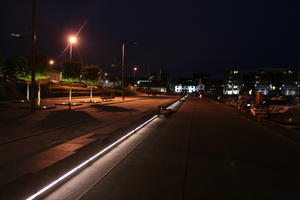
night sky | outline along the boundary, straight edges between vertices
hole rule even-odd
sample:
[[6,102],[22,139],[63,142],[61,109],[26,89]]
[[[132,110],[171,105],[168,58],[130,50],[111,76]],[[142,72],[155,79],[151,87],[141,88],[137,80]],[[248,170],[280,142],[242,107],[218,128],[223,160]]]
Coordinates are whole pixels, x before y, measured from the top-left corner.
[[[120,64],[121,46],[122,41],[126,41],[126,61],[128,69],[137,64],[142,67],[137,75],[145,75],[149,65],[152,72],[161,69],[175,77],[187,77],[195,73],[208,73],[216,77],[221,78],[226,70],[234,67],[243,69],[266,68],[271,67],[276,68],[289,67],[298,68],[300,56],[300,2],[283,0],[200,0],[196,1],[160,0],[145,1],[139,0],[90,0],[86,1],[72,0],[37,0],[37,8],[38,52],[51,56],[60,62],[67,58],[68,52],[60,56],[67,43],[68,34],[76,33],[82,25],[86,23],[79,35],[79,43],[76,48],[80,55],[75,51],[74,59],[80,60],[85,64],[98,64],[108,71],[112,70],[110,66],[113,63]],[[1,0],[0,5],[0,53],[6,58],[17,55],[30,53],[31,1],[17,0]],[[23,37],[18,38],[9,36],[11,32],[22,33]]]

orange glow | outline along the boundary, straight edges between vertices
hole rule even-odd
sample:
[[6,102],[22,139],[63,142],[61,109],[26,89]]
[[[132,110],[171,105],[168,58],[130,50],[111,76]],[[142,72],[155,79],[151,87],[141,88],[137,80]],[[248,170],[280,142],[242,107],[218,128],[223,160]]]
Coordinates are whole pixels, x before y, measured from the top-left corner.
[[49,64],[52,65],[56,62],[55,61],[51,59],[50,61],[49,59]]
[[71,36],[69,37],[69,41],[72,45],[73,44],[77,43],[77,37],[75,36]]

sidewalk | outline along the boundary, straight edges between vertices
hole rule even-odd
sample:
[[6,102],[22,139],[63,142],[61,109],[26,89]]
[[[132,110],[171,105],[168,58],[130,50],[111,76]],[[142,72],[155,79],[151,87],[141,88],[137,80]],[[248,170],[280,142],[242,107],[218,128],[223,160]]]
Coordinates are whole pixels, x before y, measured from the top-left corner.
[[[13,113],[6,110],[7,117],[6,121],[1,122],[0,133],[0,177],[1,175],[0,185],[3,185],[27,174],[38,172],[74,154],[91,143],[105,140],[115,134],[142,121],[153,112],[157,111],[156,106],[134,108],[135,102],[147,103],[149,99],[141,97],[126,97],[124,102],[119,96],[112,101],[103,102],[96,104],[84,104],[80,106],[73,107],[71,111],[67,110],[67,106],[57,106],[57,109],[42,110],[30,115],[23,115],[23,112],[19,113]],[[53,104],[60,102],[62,98],[45,99],[46,103]],[[166,103],[172,100],[171,98],[166,98],[158,101],[158,103]],[[76,98],[72,101],[77,102],[84,100],[81,98]],[[120,103],[128,105],[124,107],[118,106]],[[11,153],[7,157],[7,152]],[[67,98],[62,99],[67,101]]]

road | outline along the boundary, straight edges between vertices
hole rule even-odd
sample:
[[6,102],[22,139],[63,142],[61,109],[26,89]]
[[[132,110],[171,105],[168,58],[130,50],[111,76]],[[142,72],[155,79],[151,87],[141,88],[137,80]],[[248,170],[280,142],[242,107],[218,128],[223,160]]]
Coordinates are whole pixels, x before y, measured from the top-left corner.
[[208,100],[191,99],[187,101],[175,114],[152,132],[150,136],[146,139],[133,151],[86,193],[80,200],[102,199],[107,200],[132,199],[207,199],[253,200],[260,199],[282,199],[286,200],[293,199],[300,199],[300,147],[298,143],[284,136],[289,130],[276,126],[265,126],[262,122],[258,122],[224,105]]

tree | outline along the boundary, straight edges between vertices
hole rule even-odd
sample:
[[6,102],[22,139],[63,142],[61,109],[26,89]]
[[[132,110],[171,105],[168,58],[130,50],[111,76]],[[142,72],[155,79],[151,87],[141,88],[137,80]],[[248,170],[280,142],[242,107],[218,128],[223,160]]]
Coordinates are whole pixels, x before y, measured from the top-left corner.
[[[49,63],[50,57],[46,56],[42,54],[37,54],[35,58],[36,59],[35,72],[35,78],[38,82],[38,91],[37,100],[37,104],[38,108],[40,106],[41,96],[41,89],[40,80],[49,78],[50,76],[50,67]],[[32,58],[31,56],[30,59]]]
[[80,77],[81,65],[79,62],[69,61],[65,61],[63,64],[62,68],[63,74],[63,81],[69,82],[73,82],[80,81]]
[[[27,101],[29,101],[29,85],[31,81],[31,67],[32,57],[30,56],[17,56],[19,57],[14,57],[7,59],[4,65],[1,65],[1,57],[0,60],[0,75],[2,75],[9,80],[18,79],[26,81],[27,85]],[[37,54],[36,57],[36,70],[35,68],[36,79],[38,82],[38,94],[37,105],[40,106],[40,80],[48,78],[50,75],[50,67],[48,63],[50,58],[48,56],[41,54]]]
[[83,81],[85,83],[89,84],[90,86],[90,102],[92,102],[93,90],[94,86],[98,84],[99,84],[100,68],[99,66],[94,65],[91,65],[87,66],[83,66],[81,70]]
[[[36,65],[35,72],[36,80],[46,79],[50,77],[51,68],[50,67],[49,63],[50,57],[42,54],[37,54],[35,60],[36,58]],[[31,58],[33,57],[29,57],[31,63]]]
[[86,66],[82,66],[81,71],[83,83],[84,82],[88,84],[94,85],[99,84],[99,77],[100,71],[101,71],[99,66],[95,65],[90,65]]
[[[70,82],[76,82],[80,81],[80,78],[81,64],[77,62],[71,61],[65,61],[63,64],[62,68],[63,74],[63,81]],[[72,99],[72,87],[70,84],[69,93],[69,98],[68,102],[69,106],[69,109],[71,109]]]
[[[27,84],[27,101],[29,101],[29,85],[31,81],[31,61],[32,57],[30,56],[26,56],[28,57],[20,57],[12,59],[11,66],[14,72],[13,72],[15,77],[22,80],[25,80]],[[38,85],[37,106],[40,106],[41,97],[41,89],[40,80],[44,79],[49,78],[50,74],[50,67],[48,63],[50,58],[48,56],[41,54],[37,54],[36,57],[36,68],[35,72],[36,80],[38,81]]]
[[29,69],[28,65],[29,65],[28,61],[26,58],[26,57],[21,56],[19,57],[14,57],[7,59],[3,68],[2,69],[3,76],[10,80],[12,80],[18,78],[18,76],[24,77],[28,72],[29,74]]

